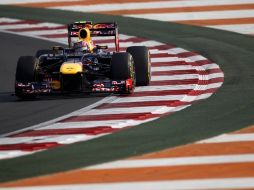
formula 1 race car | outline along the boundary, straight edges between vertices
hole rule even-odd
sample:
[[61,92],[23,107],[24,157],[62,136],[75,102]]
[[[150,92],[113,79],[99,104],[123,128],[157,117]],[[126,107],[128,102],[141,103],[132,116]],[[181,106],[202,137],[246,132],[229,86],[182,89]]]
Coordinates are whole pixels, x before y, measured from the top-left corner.
[[[116,23],[98,23],[94,24],[89,21],[82,21],[66,25],[68,30],[68,48],[55,46],[51,49],[38,50],[35,56],[21,56],[18,61],[16,70],[15,95],[21,98],[33,98],[40,94],[63,93],[70,93],[77,92],[82,93],[89,92],[107,92],[119,94],[131,94],[136,86],[144,86],[149,85],[151,74],[151,67],[150,54],[148,48],[144,46],[136,46],[128,47],[126,52],[120,52],[119,47],[118,28]],[[90,37],[98,37],[102,37],[113,36],[115,44],[115,51],[111,52],[107,50],[107,45],[95,45]],[[72,41],[76,38],[75,42]]]

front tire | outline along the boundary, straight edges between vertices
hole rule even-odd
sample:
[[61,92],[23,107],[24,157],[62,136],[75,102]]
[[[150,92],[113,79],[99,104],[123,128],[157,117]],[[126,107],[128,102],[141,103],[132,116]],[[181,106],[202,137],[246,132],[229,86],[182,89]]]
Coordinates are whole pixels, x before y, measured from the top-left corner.
[[130,88],[126,87],[126,91],[123,93],[132,93],[135,87],[136,81],[134,65],[133,59],[131,55],[132,54],[130,54],[126,52],[122,52],[118,53],[114,53],[112,57],[111,64],[111,79],[114,80],[124,80],[126,81],[130,79],[132,80],[132,84]]
[[147,47],[143,46],[131,46],[133,47],[128,47],[126,51],[131,54],[134,60],[135,69],[136,77],[136,85],[139,86],[145,86],[149,85],[151,78],[151,64],[150,53]]
[[[18,61],[16,69],[16,83],[23,83],[25,84],[30,82],[34,82],[36,79],[36,70],[38,63],[38,59],[32,56],[21,56]],[[33,98],[35,97],[34,93],[33,95],[23,94],[22,89],[15,86],[15,95],[19,97],[20,98]]]

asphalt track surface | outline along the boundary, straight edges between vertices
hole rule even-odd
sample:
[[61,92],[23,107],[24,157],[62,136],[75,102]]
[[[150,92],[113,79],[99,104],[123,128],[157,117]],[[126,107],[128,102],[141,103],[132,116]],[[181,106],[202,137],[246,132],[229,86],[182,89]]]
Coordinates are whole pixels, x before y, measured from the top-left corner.
[[1,54],[0,59],[1,66],[0,73],[0,122],[0,135],[28,127],[58,117],[89,105],[103,98],[104,95],[81,95],[49,96],[43,96],[31,101],[23,101],[12,95],[14,92],[14,85],[16,64],[19,57],[23,55],[34,55],[37,50],[48,48],[57,44],[54,43],[27,37],[4,33],[0,33],[0,50]]

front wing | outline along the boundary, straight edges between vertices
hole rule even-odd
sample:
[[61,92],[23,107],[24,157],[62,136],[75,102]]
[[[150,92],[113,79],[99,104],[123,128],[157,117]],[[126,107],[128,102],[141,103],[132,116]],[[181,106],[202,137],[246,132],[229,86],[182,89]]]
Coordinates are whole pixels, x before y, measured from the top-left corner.
[[[132,79],[128,79],[126,80],[103,80],[99,81],[97,80],[93,82],[92,83],[89,87],[85,87],[85,88],[79,91],[80,93],[85,92],[95,92],[93,93],[100,92],[126,94],[131,94],[133,91],[135,86],[133,81]],[[58,90],[54,89],[51,82],[49,81],[45,81],[47,82],[36,82],[22,83],[16,82],[15,85],[16,93],[17,91],[23,95],[30,95],[35,94],[37,95],[42,94],[46,94],[61,93],[65,90],[60,89]]]

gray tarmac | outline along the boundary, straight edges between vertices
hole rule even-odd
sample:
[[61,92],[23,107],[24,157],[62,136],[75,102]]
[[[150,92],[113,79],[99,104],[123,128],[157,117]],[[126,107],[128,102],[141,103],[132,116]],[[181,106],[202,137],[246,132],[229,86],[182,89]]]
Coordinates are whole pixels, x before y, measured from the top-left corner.
[[0,135],[8,133],[38,124],[72,112],[94,103],[105,97],[105,95],[79,95],[41,96],[34,100],[26,101],[19,100],[17,97],[13,96],[14,92],[15,71],[18,58],[23,55],[34,55],[38,49],[42,49],[49,48],[55,45],[62,45],[55,43],[22,36],[4,33],[0,33],[0,107]]

